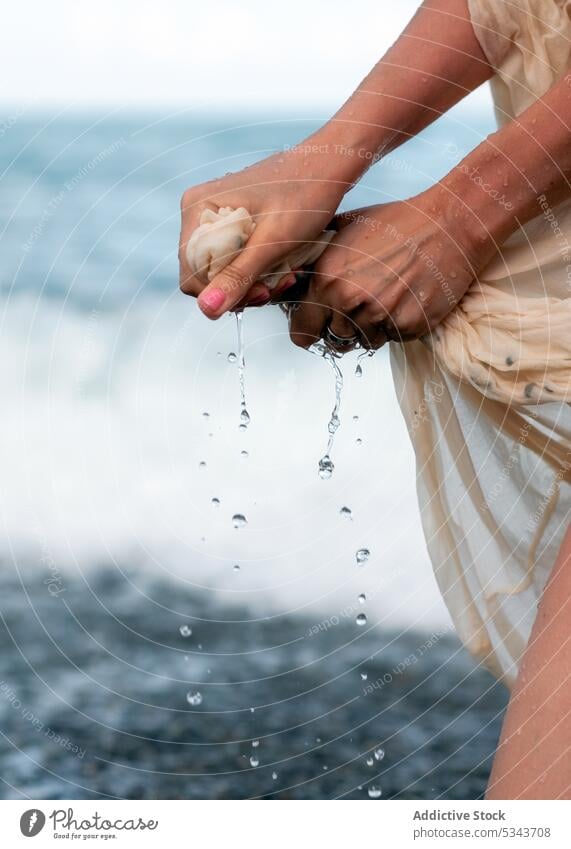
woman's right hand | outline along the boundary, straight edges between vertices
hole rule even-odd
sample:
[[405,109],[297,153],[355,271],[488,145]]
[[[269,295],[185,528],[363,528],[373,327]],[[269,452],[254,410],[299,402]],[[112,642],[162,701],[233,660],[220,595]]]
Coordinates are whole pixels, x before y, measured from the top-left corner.
[[[301,243],[316,240],[330,221],[349,185],[339,177],[333,176],[332,167],[336,157],[331,156],[330,145],[309,140],[285,152],[276,154],[237,173],[190,188],[184,192],[181,203],[182,217],[179,252],[180,268],[180,288],[184,293],[197,297],[200,308],[212,320],[239,305],[257,305],[270,300],[270,292],[260,278]],[[214,210],[226,206],[235,208],[246,207],[256,223],[256,229],[239,255],[208,284],[201,280],[190,270],[186,255],[186,246],[192,233],[198,225],[201,212],[208,207]],[[293,279],[282,283],[271,295],[279,295]]]

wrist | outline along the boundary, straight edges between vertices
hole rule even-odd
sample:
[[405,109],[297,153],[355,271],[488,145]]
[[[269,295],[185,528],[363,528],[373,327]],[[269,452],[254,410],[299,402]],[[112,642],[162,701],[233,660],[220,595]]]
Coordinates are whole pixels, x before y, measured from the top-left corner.
[[302,160],[310,158],[314,174],[339,184],[341,195],[345,194],[363,175],[367,170],[381,158],[386,146],[385,131],[380,127],[371,125],[352,116],[352,112],[346,113],[342,110],[318,130],[299,144],[289,149],[290,153],[298,155]]
[[517,211],[513,200],[513,183],[507,181],[502,170],[497,168],[499,162],[488,159],[485,153],[482,157],[472,155],[461,162],[433,188],[437,203],[443,212],[447,227],[471,255],[478,258],[480,267],[497,251],[500,246],[518,227]]

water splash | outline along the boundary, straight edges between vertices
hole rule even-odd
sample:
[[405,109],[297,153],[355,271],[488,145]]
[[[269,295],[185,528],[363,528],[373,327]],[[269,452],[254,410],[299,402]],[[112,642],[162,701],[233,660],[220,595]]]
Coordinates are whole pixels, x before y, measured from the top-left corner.
[[335,376],[335,402],[328,425],[328,430],[329,436],[326,450],[324,455],[319,461],[318,470],[320,478],[325,479],[331,478],[335,467],[331,458],[331,454],[336,433],[340,425],[340,420],[339,416],[343,386],[343,375],[338,363],[339,355],[323,342],[318,342],[313,344],[310,349],[311,352],[320,356],[330,363]]
[[241,404],[239,429],[243,431],[247,428],[250,423],[250,416],[248,412],[246,404],[245,381],[245,356],[243,330],[243,311],[241,310],[236,312],[237,339],[238,341],[238,353],[237,357],[240,393],[240,402]]

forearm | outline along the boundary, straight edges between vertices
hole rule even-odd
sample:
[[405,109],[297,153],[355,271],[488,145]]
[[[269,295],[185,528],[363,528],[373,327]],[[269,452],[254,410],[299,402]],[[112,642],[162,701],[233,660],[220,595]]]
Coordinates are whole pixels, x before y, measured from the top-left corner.
[[442,205],[455,210],[464,218],[467,231],[488,250],[493,251],[524,223],[567,197],[571,194],[571,83],[564,77],[521,115],[489,137],[441,181]]
[[492,71],[483,54],[475,35],[469,14],[467,0],[425,0],[403,33],[344,105],[325,126],[307,140],[306,145],[315,144],[328,159],[327,167],[338,179],[353,182],[361,176],[370,164],[422,130],[470,92],[492,76]]

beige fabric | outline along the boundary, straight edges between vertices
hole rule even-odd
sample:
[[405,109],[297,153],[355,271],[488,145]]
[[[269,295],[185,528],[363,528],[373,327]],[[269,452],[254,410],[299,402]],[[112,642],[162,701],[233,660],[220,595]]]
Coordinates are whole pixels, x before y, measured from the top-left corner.
[[[186,249],[186,254],[190,269],[203,282],[208,283],[241,252],[256,226],[249,212],[243,207],[237,208],[223,207],[215,211],[206,208],[201,214],[199,225],[190,236]],[[301,245],[290,253],[264,276],[263,280],[270,290],[275,288],[283,277],[288,275],[293,270],[314,263],[323,252],[335,233],[334,231],[324,231],[319,240]]]
[[[529,637],[539,598],[570,518],[571,406],[571,363],[571,204],[567,202],[539,216],[505,243],[500,253],[485,269],[460,304],[435,333],[432,350],[420,342],[391,346],[391,360],[397,393],[414,446],[417,462],[417,485],[424,531],[435,575],[458,632],[468,650],[510,686]],[[492,86],[499,123],[519,114],[566,72],[571,50],[570,2],[551,0],[469,0],[470,12],[483,52],[497,71]]]

